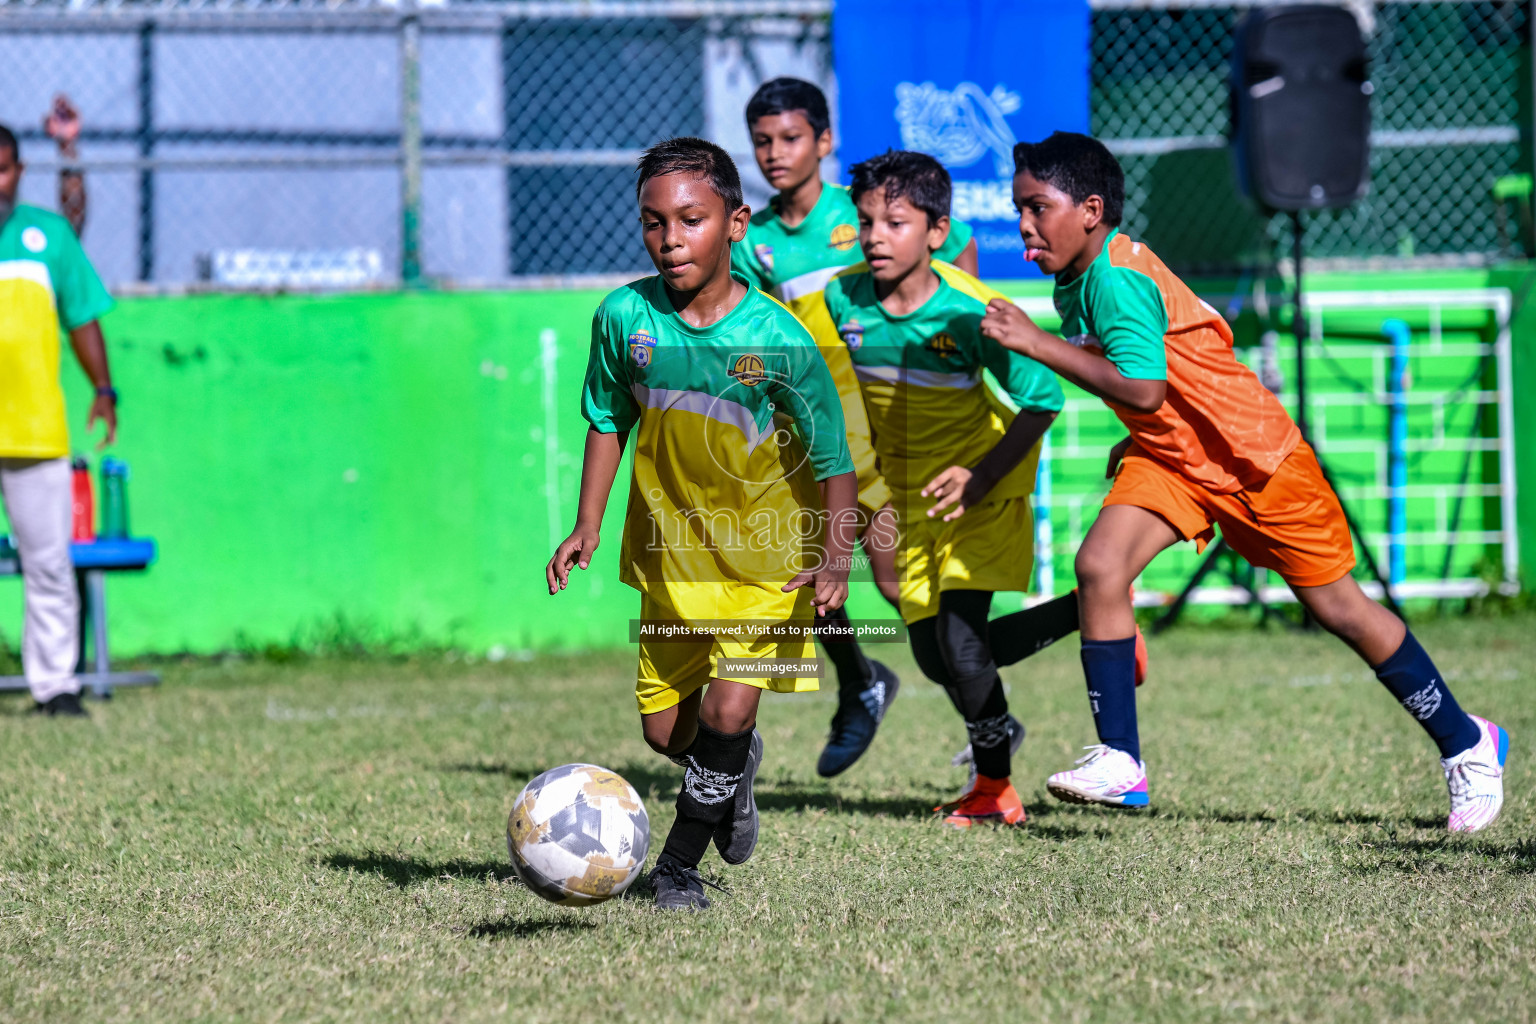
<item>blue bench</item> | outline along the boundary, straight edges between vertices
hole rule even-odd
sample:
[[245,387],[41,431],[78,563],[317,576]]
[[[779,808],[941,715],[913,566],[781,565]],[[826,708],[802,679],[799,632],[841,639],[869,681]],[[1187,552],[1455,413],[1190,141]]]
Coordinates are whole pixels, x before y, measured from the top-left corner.
[[[99,698],[109,697],[114,686],[155,685],[160,682],[160,674],[144,672],[112,672],[110,662],[104,575],[109,572],[142,571],[154,561],[157,551],[155,541],[144,538],[111,539],[99,538],[91,543],[71,543],[71,554],[81,601],[80,651],[76,669],[81,683]],[[8,537],[0,536],[0,576],[20,575],[20,560]],[[21,676],[0,676],[0,690],[27,690],[25,678]],[[92,640],[93,665],[86,660],[86,638],[88,630]]]

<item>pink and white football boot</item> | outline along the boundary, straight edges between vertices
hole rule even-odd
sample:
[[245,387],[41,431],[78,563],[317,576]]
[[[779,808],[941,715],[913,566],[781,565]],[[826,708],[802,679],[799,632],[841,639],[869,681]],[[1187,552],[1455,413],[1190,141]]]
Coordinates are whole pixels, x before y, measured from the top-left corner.
[[1099,744],[1084,748],[1089,752],[1075,763],[1079,766],[1072,770],[1054,774],[1047,780],[1047,788],[1052,795],[1065,802],[1098,804],[1120,807],[1140,807],[1149,805],[1149,794],[1144,762],[1139,762],[1128,753]]
[[1479,742],[1464,752],[1441,761],[1449,791],[1451,808],[1448,820],[1448,830],[1452,832],[1476,832],[1488,826],[1497,818],[1503,803],[1503,776],[1509,748],[1509,734],[1495,723],[1474,715],[1468,715],[1479,728]]

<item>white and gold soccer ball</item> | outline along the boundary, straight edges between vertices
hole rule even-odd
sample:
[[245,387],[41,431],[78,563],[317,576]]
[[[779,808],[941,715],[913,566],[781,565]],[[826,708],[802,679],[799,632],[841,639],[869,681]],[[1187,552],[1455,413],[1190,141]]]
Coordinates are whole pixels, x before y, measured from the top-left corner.
[[623,892],[639,876],[649,850],[648,815],[636,790],[618,774],[592,764],[570,764],[548,770],[533,779],[519,794],[507,822],[508,847],[514,870],[527,887],[545,899],[561,905],[581,905],[602,902]]

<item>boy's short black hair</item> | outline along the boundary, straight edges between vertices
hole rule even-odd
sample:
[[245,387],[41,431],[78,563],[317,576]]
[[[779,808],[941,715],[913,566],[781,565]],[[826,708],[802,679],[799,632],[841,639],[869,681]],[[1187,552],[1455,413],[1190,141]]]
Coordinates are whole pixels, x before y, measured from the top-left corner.
[[729,214],[744,206],[743,192],[739,173],[730,155],[717,144],[695,137],[678,137],[663,141],[646,150],[639,161],[636,191],[637,201],[646,182],[655,177],[678,173],[690,173],[708,180],[712,188],[723,200]]
[[818,138],[830,128],[829,108],[824,92],[813,83],[792,77],[778,77],[760,85],[746,106],[746,119],[748,130],[761,117],[796,111],[803,113],[814,134]]
[[10,149],[15,162],[20,162],[20,153],[19,140],[13,131],[6,125],[0,123],[0,150]]
[[941,218],[950,216],[952,186],[949,174],[939,161],[927,153],[888,150],[884,153],[854,165],[850,170],[851,177],[850,196],[856,204],[865,193],[883,189],[887,205],[901,198],[926,213],[931,227]]
[[1013,151],[1016,174],[1028,172],[1034,178],[1067,194],[1079,206],[1091,195],[1100,195],[1104,205],[1103,221],[1112,228],[1122,222],[1124,200],[1124,173],[1117,160],[1101,142],[1089,136],[1077,133],[1057,131],[1041,142],[1016,144]]

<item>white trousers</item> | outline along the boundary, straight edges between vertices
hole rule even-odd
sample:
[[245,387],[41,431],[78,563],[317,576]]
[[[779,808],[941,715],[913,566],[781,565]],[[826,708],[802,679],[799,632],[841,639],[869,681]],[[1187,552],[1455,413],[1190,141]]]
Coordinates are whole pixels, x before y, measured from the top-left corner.
[[25,601],[22,647],[23,669],[33,698],[42,703],[61,693],[80,691],[80,684],[75,675],[79,632],[79,601],[69,546],[72,533],[72,483],[68,458],[48,459],[0,458],[0,494],[22,564]]

